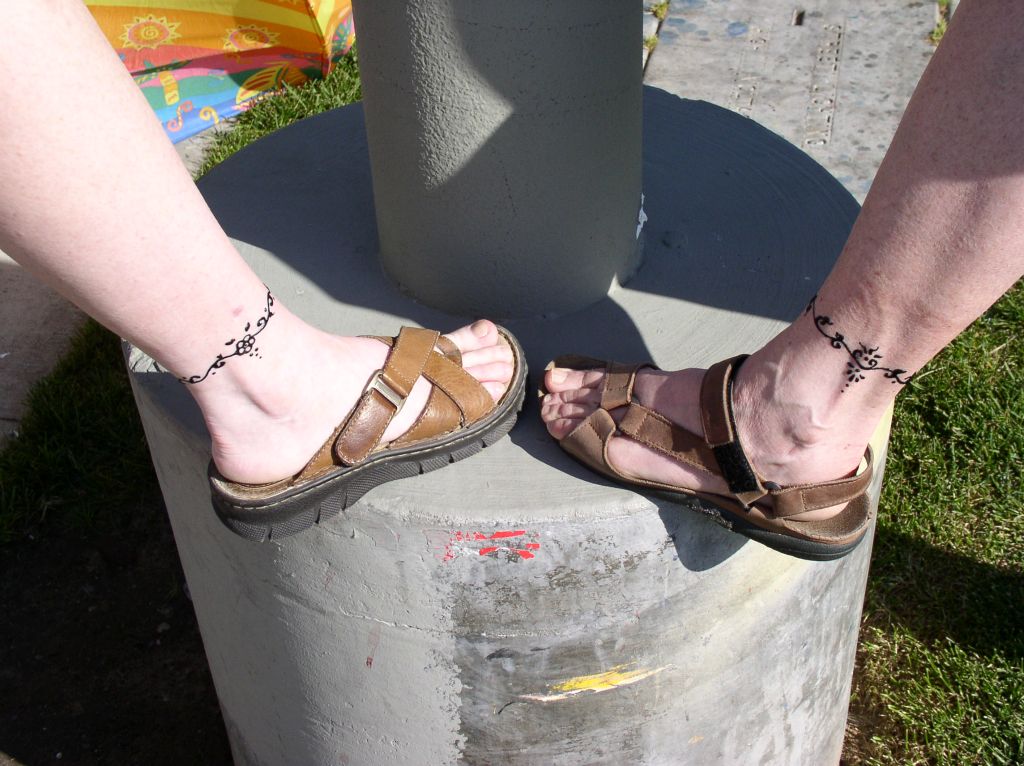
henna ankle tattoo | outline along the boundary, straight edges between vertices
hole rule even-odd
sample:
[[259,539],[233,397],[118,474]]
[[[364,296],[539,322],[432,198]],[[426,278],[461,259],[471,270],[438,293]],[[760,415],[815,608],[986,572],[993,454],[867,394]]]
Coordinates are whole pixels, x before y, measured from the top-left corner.
[[878,352],[878,347],[870,347],[862,343],[858,344],[859,348],[850,348],[843,333],[826,330],[834,325],[830,317],[817,314],[816,309],[817,294],[810,301],[804,313],[812,316],[815,327],[823,336],[829,340],[833,348],[845,350],[852,359],[846,363],[844,392],[852,384],[864,380],[866,372],[884,372],[883,377],[891,380],[893,384],[908,385],[913,376],[903,369],[880,366],[879,362],[882,357]]
[[232,352],[225,354],[218,354],[215,359],[203,374],[178,378],[183,384],[198,384],[211,375],[215,375],[217,370],[225,365],[228,359],[241,356],[260,357],[259,350],[255,343],[255,337],[263,331],[273,315],[274,298],[268,288],[266,299],[267,303],[262,316],[255,323],[256,330],[250,332],[253,323],[247,323],[243,329],[244,334],[239,338],[233,338],[224,344],[235,347]]

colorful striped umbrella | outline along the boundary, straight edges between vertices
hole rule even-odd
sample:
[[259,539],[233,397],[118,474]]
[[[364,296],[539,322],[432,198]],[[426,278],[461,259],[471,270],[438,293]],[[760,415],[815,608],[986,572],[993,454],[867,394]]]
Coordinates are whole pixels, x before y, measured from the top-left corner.
[[285,84],[296,85],[328,74],[333,63],[348,51],[354,40],[350,0],[132,0],[86,0],[86,5],[153,107],[172,141],[177,142],[249,107],[257,98],[280,89]]

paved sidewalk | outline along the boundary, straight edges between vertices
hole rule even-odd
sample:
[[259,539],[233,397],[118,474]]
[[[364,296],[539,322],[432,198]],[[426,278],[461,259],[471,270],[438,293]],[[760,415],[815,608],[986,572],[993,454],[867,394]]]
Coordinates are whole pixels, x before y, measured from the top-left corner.
[[[661,24],[645,10],[643,57],[646,83],[686,98],[708,100],[756,120],[803,149],[836,176],[858,200],[862,201],[913,89],[933,50],[926,37],[935,23],[935,3],[915,0],[878,0],[860,4],[830,0],[816,0],[800,7],[789,0],[671,0],[667,17]],[[65,351],[71,335],[84,319],[79,311],[26,275],[0,252],[0,446],[15,431],[23,413],[24,398],[33,383],[48,372]],[[192,172],[199,166],[209,135],[202,135],[178,145],[179,153]],[[653,37],[658,39],[648,57]]]
[[686,98],[709,101],[750,117],[804,150],[833,174],[861,202],[865,196],[906,105],[934,49],[927,38],[936,21],[936,5],[932,2],[900,0],[874,0],[868,3],[851,3],[846,0],[815,0],[803,6],[788,0],[672,0],[656,46],[646,67],[645,82]]

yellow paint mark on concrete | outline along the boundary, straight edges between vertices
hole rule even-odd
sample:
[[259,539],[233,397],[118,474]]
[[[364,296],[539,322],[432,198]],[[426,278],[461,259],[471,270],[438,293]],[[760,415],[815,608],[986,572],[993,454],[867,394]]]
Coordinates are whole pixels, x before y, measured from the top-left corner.
[[608,671],[596,674],[575,677],[551,686],[548,694],[522,695],[521,699],[544,702],[558,701],[582,693],[599,693],[635,683],[650,677],[672,667],[668,665],[652,669],[631,669],[631,665],[618,665]]
[[704,737],[700,735],[695,735],[688,740],[688,744],[696,744],[702,741]]

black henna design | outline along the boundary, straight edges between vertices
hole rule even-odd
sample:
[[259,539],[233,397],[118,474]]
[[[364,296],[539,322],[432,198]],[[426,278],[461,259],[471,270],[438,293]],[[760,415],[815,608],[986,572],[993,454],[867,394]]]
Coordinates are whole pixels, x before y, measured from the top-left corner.
[[819,333],[829,340],[833,348],[846,350],[852,359],[846,365],[844,391],[852,384],[865,379],[865,373],[875,371],[882,372],[884,378],[889,379],[895,384],[908,385],[912,379],[905,369],[884,367],[880,365],[882,355],[878,353],[878,347],[870,347],[862,343],[858,343],[858,348],[851,348],[843,334],[825,329],[835,326],[830,317],[817,314],[816,307],[817,294],[810,301],[804,313],[810,314]]
[[268,288],[267,295],[267,304],[263,315],[256,322],[254,331],[250,332],[253,323],[247,323],[243,329],[244,334],[239,338],[233,338],[225,343],[226,346],[233,346],[234,350],[227,354],[219,354],[203,374],[178,378],[182,383],[195,385],[201,382],[211,375],[215,375],[217,370],[224,366],[227,360],[234,357],[245,356],[260,358],[259,350],[255,343],[255,339],[266,327],[270,319],[274,314],[272,310],[274,299]]

